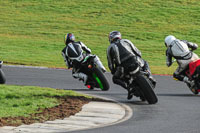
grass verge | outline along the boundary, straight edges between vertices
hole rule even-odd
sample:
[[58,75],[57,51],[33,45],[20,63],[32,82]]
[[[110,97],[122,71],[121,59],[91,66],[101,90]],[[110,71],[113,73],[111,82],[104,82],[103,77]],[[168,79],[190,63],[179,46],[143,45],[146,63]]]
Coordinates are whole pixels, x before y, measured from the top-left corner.
[[[79,94],[73,91],[56,89],[27,86],[22,86],[4,85],[0,85],[0,111],[0,118],[5,117],[17,117],[19,116],[28,117],[31,115],[29,114],[39,113],[42,109],[54,107],[60,104],[60,101],[57,99],[60,97],[83,96],[82,94]],[[86,97],[89,98],[91,97]]]

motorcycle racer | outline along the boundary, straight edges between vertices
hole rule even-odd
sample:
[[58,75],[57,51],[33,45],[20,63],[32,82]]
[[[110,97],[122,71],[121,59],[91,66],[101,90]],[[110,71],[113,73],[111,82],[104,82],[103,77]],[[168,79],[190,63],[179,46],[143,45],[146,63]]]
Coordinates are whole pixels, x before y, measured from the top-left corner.
[[132,96],[128,87],[128,84],[124,82],[123,78],[124,78],[126,72],[134,70],[137,65],[139,64],[143,69],[145,71],[148,73],[149,78],[149,80],[150,78],[155,86],[156,82],[154,78],[153,78],[147,62],[143,59],[141,57],[141,53],[134,45],[130,40],[124,39],[121,38],[121,33],[118,31],[113,31],[109,33],[109,40],[110,44],[108,48],[107,49],[107,54],[108,66],[111,71],[112,75],[113,73],[113,78],[112,78],[114,83],[119,85],[126,89],[128,91],[128,95],[127,99],[131,99],[132,97]]
[[[91,50],[83,43],[79,41],[75,42],[75,36],[71,33],[69,33],[65,35],[64,40],[65,45],[66,45],[62,51],[62,55],[66,64],[66,67],[67,65],[68,69],[73,68],[72,71],[72,75],[74,78],[78,78],[78,79],[83,81],[86,85],[87,79],[87,75],[81,72],[79,72],[78,73],[77,68],[79,68],[79,65],[73,62],[72,57],[73,59],[73,56],[77,57],[77,53],[76,50],[80,50],[81,52],[84,51],[86,55],[87,54],[91,54]],[[94,59],[95,61],[95,62],[100,69],[101,70],[104,72],[106,72],[106,70],[105,68],[98,57],[97,55]]]
[[197,55],[193,52],[188,49],[191,48],[192,50],[196,50],[198,47],[199,46],[195,43],[189,42],[186,40],[180,40],[173,36],[174,35],[169,35],[165,37],[165,46],[167,47],[166,54],[166,64],[169,68],[172,64],[172,58],[173,56],[176,60],[179,66],[178,67],[174,73],[173,76],[174,78],[180,80],[178,81],[183,81],[190,84],[191,82],[187,76],[185,75],[185,71],[188,67],[188,64],[193,61],[195,61],[199,59],[198,55]]

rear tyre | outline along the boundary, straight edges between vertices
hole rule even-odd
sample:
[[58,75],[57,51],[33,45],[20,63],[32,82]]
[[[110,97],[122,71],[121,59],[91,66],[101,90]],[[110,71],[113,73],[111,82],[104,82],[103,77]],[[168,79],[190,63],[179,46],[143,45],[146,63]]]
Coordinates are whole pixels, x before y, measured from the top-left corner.
[[142,75],[138,75],[137,79],[136,80],[136,81],[140,87],[141,90],[145,98],[149,104],[154,104],[158,102],[157,96],[156,95],[154,91],[153,92],[153,87],[151,83],[150,82],[150,81],[146,76]]
[[6,81],[4,72],[0,69],[0,84],[5,84]]
[[97,68],[94,67],[93,70],[93,79],[94,77],[97,82],[99,86],[99,89],[100,87],[102,91],[106,91],[109,90],[109,86],[110,87],[108,82],[106,78],[102,72],[102,71]]

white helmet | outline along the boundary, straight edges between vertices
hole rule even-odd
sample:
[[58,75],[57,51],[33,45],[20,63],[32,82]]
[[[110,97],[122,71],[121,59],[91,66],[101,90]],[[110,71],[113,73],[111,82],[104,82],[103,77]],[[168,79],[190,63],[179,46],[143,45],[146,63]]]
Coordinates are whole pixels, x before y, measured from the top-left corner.
[[175,39],[176,41],[176,38],[172,35],[168,35],[165,39],[165,44],[167,48]]

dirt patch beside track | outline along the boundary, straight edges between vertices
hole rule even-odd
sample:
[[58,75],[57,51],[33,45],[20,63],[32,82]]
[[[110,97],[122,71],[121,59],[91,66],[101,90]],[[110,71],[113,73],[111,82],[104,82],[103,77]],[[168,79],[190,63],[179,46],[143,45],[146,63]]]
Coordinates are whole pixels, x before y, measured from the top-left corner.
[[43,109],[40,108],[36,111],[39,113],[31,114],[27,117],[20,117],[22,116],[16,117],[6,117],[0,118],[0,126],[18,126],[24,124],[40,123],[50,120],[61,119],[74,115],[80,111],[81,111],[83,105],[93,100],[99,100],[97,99],[91,99],[83,97],[75,97],[69,96],[65,97],[55,97],[59,100],[60,104],[56,106],[51,108],[47,108]]

